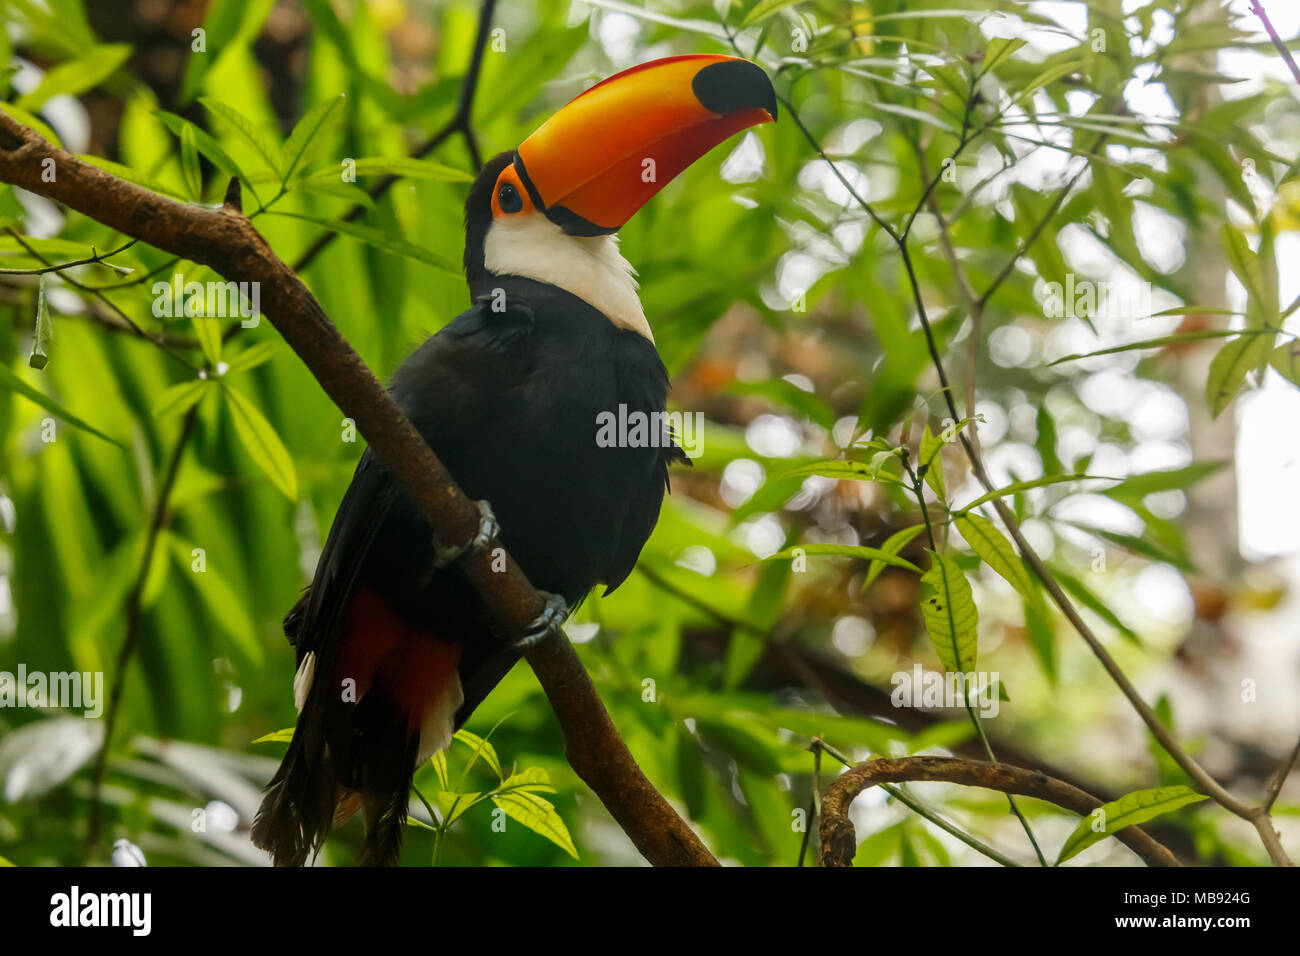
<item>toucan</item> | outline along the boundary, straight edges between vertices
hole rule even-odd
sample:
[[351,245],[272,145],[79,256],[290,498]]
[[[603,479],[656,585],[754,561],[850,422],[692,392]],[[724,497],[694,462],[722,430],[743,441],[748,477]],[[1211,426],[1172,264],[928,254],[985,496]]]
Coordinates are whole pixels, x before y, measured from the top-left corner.
[[298,662],[293,687],[299,716],[288,751],[267,789],[250,834],[276,865],[302,865],[315,856],[331,829],[361,809],[367,827],[360,858],[362,865],[397,864],[414,770],[440,749],[517,661],[527,642],[558,634],[558,624],[599,584],[611,592],[629,575],[658,518],[672,463],[686,458],[669,433],[620,442],[598,441],[598,423],[621,410],[663,423],[669,380],[639,298],[635,271],[619,251],[616,231],[670,180],[734,133],[777,118],[776,94],[766,72],[748,60],[719,55],[685,55],[651,61],[602,80],[571,101],[518,146],[487,161],[470,188],[465,208],[464,266],[472,305],[415,350],[392,379],[391,394],[480,511],[478,533],[468,547],[503,547],[547,599],[547,608],[522,639],[501,633],[456,561],[465,549],[444,546],[378,458],[365,451],[335,517],[311,584],[284,620]]

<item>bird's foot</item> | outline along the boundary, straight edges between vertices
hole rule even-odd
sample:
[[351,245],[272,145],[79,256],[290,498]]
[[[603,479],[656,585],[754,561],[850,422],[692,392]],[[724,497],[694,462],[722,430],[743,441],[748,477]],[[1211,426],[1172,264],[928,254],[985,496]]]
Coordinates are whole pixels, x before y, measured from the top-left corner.
[[458,546],[447,546],[439,542],[435,534],[433,543],[434,555],[434,564],[436,568],[443,568],[458,560],[465,555],[489,547],[501,530],[489,502],[485,500],[478,500],[475,504],[479,512],[479,523],[477,532],[471,540]]
[[563,597],[543,591],[539,592],[545,600],[544,608],[525,630],[523,635],[515,643],[515,647],[522,651],[535,645],[549,637],[563,635],[562,626],[569,614],[569,608]]

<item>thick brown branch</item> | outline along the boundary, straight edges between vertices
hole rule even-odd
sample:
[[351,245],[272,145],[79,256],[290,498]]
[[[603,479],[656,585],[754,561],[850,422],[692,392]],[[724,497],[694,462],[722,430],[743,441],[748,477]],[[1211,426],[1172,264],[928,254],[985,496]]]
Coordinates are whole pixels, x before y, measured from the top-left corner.
[[[245,216],[231,204],[215,209],[177,203],[117,178],[53,146],[0,111],[0,180],[62,203],[129,236],[212,269],[230,281],[259,283],[263,311],[343,413],[348,415],[444,542],[468,542],[477,531],[478,513],[395,402],[340,333],[298,276],[279,258]],[[648,860],[657,865],[717,865],[717,860],[644,776],[615,729],[584,668],[567,640],[550,640],[536,645],[525,654],[546,692],[564,732],[569,760]],[[464,558],[463,570],[505,631],[520,635],[543,608],[542,600],[512,559],[500,573],[493,570],[493,555],[480,551]],[[53,182],[41,175],[53,160]]]
[[[993,764],[956,758],[926,757],[910,757],[894,759],[879,759],[860,764],[836,778],[823,796],[819,832],[822,845],[822,863],[828,867],[850,867],[857,848],[856,831],[848,816],[849,805],[864,789],[881,784],[915,781],[942,781],[1037,798],[1084,816],[1102,804],[1101,800],[1071,785],[1043,774],[1003,764]],[[1171,852],[1139,828],[1127,827],[1114,835],[1151,866],[1181,866]]]

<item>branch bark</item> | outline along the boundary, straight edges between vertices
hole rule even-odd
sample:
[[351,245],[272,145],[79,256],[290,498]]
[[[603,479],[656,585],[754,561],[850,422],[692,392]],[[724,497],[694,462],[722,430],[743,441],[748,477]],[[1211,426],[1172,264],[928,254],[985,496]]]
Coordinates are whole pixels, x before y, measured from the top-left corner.
[[[148,191],[77,159],[0,111],[0,180],[66,205],[115,230],[213,270],[230,281],[259,283],[263,311],[343,413],[349,416],[443,542],[469,541],[477,531],[478,512],[382,385],[338,331],[317,300],[242,213],[238,181],[232,181],[225,205],[216,209],[179,203]],[[718,865],[712,854],[646,778],[618,734],[589,677],[568,640],[548,640],[534,646],[524,654],[543,687],[565,734],[567,758],[647,859],[654,865]],[[493,572],[491,554],[466,555],[462,568],[506,633],[521,634],[542,609],[544,603],[516,563],[507,557],[505,571]],[[48,160],[53,162],[54,181],[44,181]]]
[[[822,864],[828,867],[850,867],[857,848],[856,831],[848,816],[849,805],[862,791],[876,785],[914,781],[944,781],[1037,798],[1084,816],[1103,803],[1098,798],[1069,784],[1041,773],[1007,765],[940,757],[908,757],[893,759],[877,759],[860,764],[840,775],[827,790],[822,800],[819,834],[822,846]],[[1168,849],[1137,827],[1127,827],[1114,835],[1151,866],[1180,866],[1179,861]]]

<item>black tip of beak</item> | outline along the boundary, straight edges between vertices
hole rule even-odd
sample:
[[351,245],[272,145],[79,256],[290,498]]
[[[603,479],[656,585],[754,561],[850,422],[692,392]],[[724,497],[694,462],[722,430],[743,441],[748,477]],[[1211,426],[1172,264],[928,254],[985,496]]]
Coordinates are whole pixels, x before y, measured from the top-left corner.
[[740,60],[730,60],[711,64],[700,70],[691,82],[696,99],[709,111],[723,115],[749,108],[765,109],[775,122],[778,114],[776,94],[770,78],[760,67],[750,61]]

